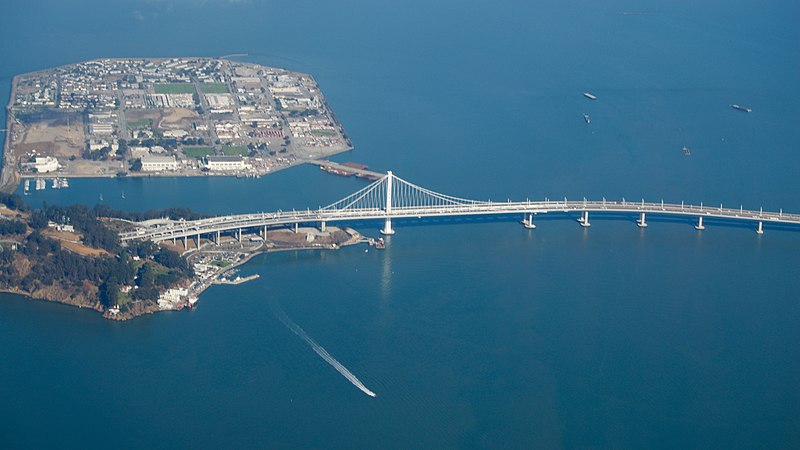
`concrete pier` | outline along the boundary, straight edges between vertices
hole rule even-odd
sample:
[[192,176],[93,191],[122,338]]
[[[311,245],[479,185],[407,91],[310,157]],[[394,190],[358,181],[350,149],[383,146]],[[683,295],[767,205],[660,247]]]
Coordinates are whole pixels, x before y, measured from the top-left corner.
[[640,215],[640,219],[637,220],[637,225],[641,228],[645,228],[649,225],[646,222],[646,215],[643,211]]
[[695,229],[701,231],[705,229],[704,225],[703,224],[703,217],[701,216],[699,216],[697,225],[695,225]]
[[584,210],[582,220],[580,221],[580,225],[585,228],[587,228],[591,226],[590,222],[589,221],[589,212]]
[[523,217],[523,226],[527,229],[535,229],[536,225],[533,223],[533,219],[534,215],[532,212],[530,215],[529,213],[527,220]]

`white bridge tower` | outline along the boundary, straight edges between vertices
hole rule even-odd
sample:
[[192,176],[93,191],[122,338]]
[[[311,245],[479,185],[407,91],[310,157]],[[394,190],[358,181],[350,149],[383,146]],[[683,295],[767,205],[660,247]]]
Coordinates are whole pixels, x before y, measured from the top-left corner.
[[381,231],[382,234],[387,235],[391,235],[396,234],[392,227],[391,218],[392,198],[393,180],[393,176],[392,171],[388,171],[387,173],[385,190],[386,188],[386,198],[385,209],[386,215],[384,228]]

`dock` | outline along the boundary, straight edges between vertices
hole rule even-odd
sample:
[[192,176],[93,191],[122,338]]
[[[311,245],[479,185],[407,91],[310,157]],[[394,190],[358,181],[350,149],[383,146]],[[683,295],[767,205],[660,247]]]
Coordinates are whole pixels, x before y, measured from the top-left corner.
[[259,278],[259,274],[255,274],[245,277],[241,277],[237,276],[236,278],[232,279],[221,278],[215,281],[214,284],[219,284],[236,285],[240,284]]
[[364,165],[353,163],[339,163],[327,160],[308,160],[303,162],[307,164],[319,166],[321,170],[337,175],[344,176],[354,176],[372,181],[382,178],[385,174],[368,170],[368,167]]

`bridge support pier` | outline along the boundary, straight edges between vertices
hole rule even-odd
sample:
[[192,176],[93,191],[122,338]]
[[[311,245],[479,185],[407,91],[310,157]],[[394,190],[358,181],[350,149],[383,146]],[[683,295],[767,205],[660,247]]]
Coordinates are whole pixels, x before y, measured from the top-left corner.
[[758,227],[756,231],[757,234],[759,235],[763,235],[764,231],[763,230],[763,222],[761,221],[758,222]]
[[295,234],[299,233],[299,223],[294,223],[293,230]]
[[187,236],[184,236],[183,241],[184,246],[184,250],[188,249],[188,240]]
[[582,220],[580,220],[580,225],[585,228],[587,228],[591,226],[590,222],[589,221],[589,215],[588,211],[584,211],[582,216]]
[[265,224],[263,227],[263,233],[262,237],[265,241],[267,237],[267,227]]
[[196,237],[197,248],[199,251],[200,245],[201,236],[199,232]]
[[537,227],[536,226],[533,222],[533,218],[534,214],[530,213],[528,216],[527,220],[524,218],[522,223],[525,229],[534,229]]
[[237,240],[240,242],[242,242],[242,230],[240,227],[237,231]]
[[217,231],[216,234],[216,238],[215,242],[218,247],[220,244],[221,239],[221,235],[220,231]]
[[698,219],[698,223],[695,227],[696,230],[701,231],[705,229],[704,225],[703,224],[703,218],[701,215]]
[[646,213],[642,212],[638,221],[637,219],[637,225],[641,228],[645,228],[649,225],[646,223],[646,219],[645,214]]
[[381,234],[386,235],[392,235],[396,234],[392,227],[391,219],[392,218],[388,217],[385,220],[385,224],[383,229],[379,231]]
[[320,228],[321,232],[325,232],[326,230],[326,223],[325,221],[321,221],[320,224]]

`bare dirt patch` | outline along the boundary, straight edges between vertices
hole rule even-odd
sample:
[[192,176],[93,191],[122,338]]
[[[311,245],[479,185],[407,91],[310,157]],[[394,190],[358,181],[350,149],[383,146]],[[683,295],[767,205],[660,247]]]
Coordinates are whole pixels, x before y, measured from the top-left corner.
[[112,256],[110,253],[102,249],[96,249],[85,245],[81,242],[82,234],[64,231],[60,231],[53,229],[47,229],[42,232],[43,235],[50,238],[58,240],[63,248],[83,256]]
[[27,219],[28,217],[28,213],[23,213],[19,211],[15,210],[9,208],[5,205],[0,204],[0,216],[4,216],[9,218],[13,218],[17,216],[18,214],[23,218]]
[[161,114],[158,110],[148,109],[125,109],[125,116],[127,121],[150,120],[157,120],[161,118]]
[[185,130],[191,128],[192,123],[200,119],[200,116],[193,110],[182,108],[171,109],[165,110],[162,118],[158,125],[159,128],[164,129],[180,129]]
[[34,123],[28,125],[20,141],[15,147],[15,155],[24,157],[34,149],[40,155],[53,156],[59,158],[79,157],[83,148],[85,136],[82,123],[66,125],[66,123],[57,125],[44,123]]

